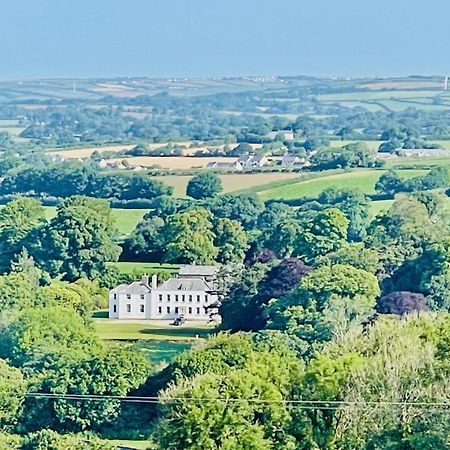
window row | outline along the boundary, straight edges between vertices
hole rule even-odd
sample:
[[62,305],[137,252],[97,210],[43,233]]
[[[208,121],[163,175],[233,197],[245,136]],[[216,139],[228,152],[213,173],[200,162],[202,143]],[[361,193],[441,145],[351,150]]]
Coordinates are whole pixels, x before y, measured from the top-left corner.
[[[181,302],[187,302],[185,301],[193,302],[194,295],[190,295],[180,294],[182,295],[175,294],[173,297],[175,302],[179,302],[181,299]],[[165,299],[168,303],[169,302],[173,299],[172,298],[171,294],[167,294]],[[196,295],[195,297],[197,302],[201,302],[201,295]],[[164,295],[163,294],[159,294],[159,300],[161,303],[164,299]],[[205,293],[204,298],[205,303],[208,303],[209,298],[207,294],[206,295]]]
[[[142,303],[140,306],[139,304],[139,311],[142,313],[146,312],[145,311],[145,307]],[[131,311],[131,304],[126,304],[126,312],[130,313]],[[117,305],[113,305],[113,312],[116,313],[117,311]]]
[[[197,315],[201,314],[201,309],[202,308],[198,307],[196,309],[195,307],[196,313]],[[158,314],[163,314],[163,307],[158,307]],[[193,314],[193,309],[195,308],[189,307],[188,310],[188,314]],[[169,306],[170,307],[166,307],[166,313],[169,314],[171,313],[171,307]],[[174,309],[174,313],[177,314],[179,314],[179,307],[175,307]]]
[[[139,297],[142,300],[146,299],[145,298],[145,294],[140,294]],[[129,301],[131,298],[131,294],[126,294],[126,297]],[[113,299],[117,300],[117,294],[113,294]]]

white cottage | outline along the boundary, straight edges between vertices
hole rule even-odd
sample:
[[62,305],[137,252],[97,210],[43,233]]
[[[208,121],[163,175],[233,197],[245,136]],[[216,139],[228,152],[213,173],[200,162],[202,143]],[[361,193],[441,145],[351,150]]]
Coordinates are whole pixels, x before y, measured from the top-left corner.
[[151,319],[172,320],[183,315],[188,320],[207,320],[218,313],[219,293],[216,288],[216,275],[219,267],[213,266],[182,266],[177,275],[159,285],[155,274],[152,278],[150,286],[148,277],[143,277],[140,282],[134,282],[128,285],[120,285],[110,291],[109,296],[109,317],[120,319]]

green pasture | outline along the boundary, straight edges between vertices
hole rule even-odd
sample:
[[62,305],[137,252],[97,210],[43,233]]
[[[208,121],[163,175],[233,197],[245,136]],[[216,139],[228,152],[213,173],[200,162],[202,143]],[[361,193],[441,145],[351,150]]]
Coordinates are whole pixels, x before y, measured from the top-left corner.
[[[321,173],[322,176],[312,179],[287,184],[257,192],[258,196],[264,201],[274,199],[286,200],[300,198],[304,197],[309,198],[317,197],[322,191],[328,188],[357,190],[367,194],[372,194],[375,192],[374,187],[379,177],[387,170],[371,169],[359,169],[349,171],[344,173],[332,174],[331,175],[326,172]],[[400,175],[406,178],[410,178],[425,174],[426,170],[415,169],[410,170],[402,170]]]

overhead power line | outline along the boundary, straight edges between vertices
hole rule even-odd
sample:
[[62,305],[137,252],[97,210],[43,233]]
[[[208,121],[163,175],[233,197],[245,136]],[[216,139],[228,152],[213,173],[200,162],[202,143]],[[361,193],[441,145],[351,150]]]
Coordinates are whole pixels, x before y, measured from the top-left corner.
[[450,402],[413,402],[409,401],[405,402],[397,401],[332,401],[310,400],[282,399],[235,398],[215,398],[193,397],[173,397],[166,399],[154,396],[123,396],[91,394],[68,394],[50,393],[28,392],[25,397],[60,400],[85,401],[109,401],[113,400],[130,403],[167,404],[183,401],[192,402],[209,402],[238,403],[243,402],[261,404],[290,404],[302,409],[327,410],[336,410],[342,407],[369,408],[385,407],[389,406],[398,407],[412,407],[420,409],[425,409],[434,412],[450,413]]

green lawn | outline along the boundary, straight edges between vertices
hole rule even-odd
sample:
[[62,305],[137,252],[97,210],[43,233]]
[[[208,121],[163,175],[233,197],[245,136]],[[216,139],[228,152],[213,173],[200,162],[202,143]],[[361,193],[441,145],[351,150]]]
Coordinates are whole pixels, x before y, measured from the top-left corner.
[[[368,194],[374,193],[374,187],[376,182],[382,174],[386,172],[385,170],[373,169],[357,169],[348,172],[328,175],[327,172],[323,172],[321,176],[317,178],[301,181],[297,183],[287,183],[284,185],[261,191],[257,193],[262,200],[279,199],[293,199],[305,197],[310,198],[317,197],[325,188],[346,189],[353,189]],[[400,175],[405,178],[410,178],[425,174],[426,171],[418,169],[412,170],[402,170]]]
[[159,341],[148,340],[144,341],[140,341],[131,345],[133,347],[145,356],[155,365],[159,365],[165,363],[170,363],[174,357],[192,347],[192,343],[184,341]]
[[133,340],[166,341],[187,341],[196,340],[198,335],[199,339],[207,337],[213,328],[207,325],[199,326],[192,326],[187,323],[185,325],[177,327],[167,323],[167,325],[155,324],[150,321],[125,322],[117,319],[94,319],[94,323],[95,331],[101,339],[108,340]]
[[109,263],[110,266],[115,267],[121,272],[127,274],[142,273],[147,273],[162,272],[173,273],[177,271],[180,266],[176,264],[162,263],[163,264],[155,263],[129,262],[115,262],[113,263]]

